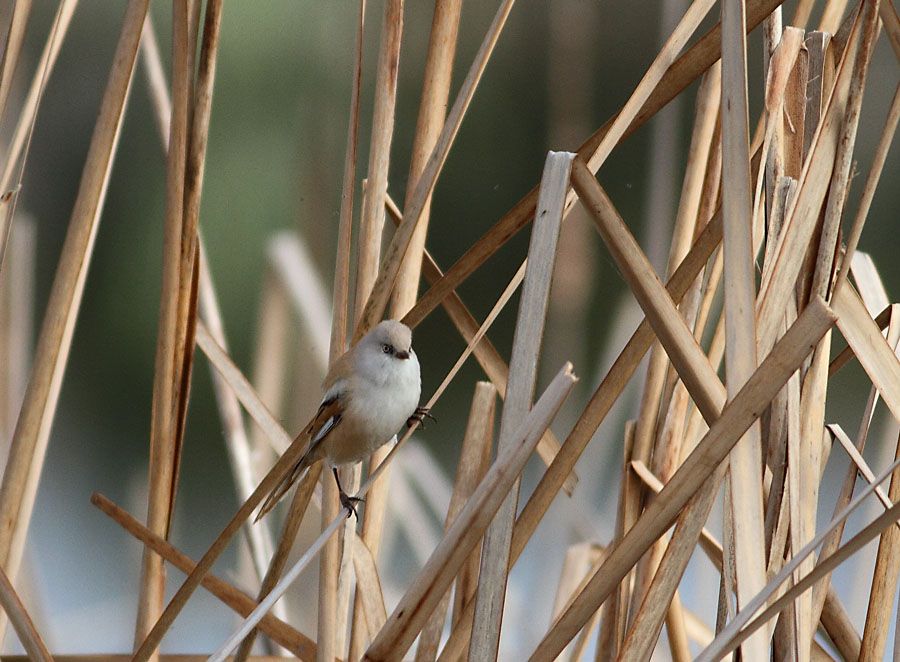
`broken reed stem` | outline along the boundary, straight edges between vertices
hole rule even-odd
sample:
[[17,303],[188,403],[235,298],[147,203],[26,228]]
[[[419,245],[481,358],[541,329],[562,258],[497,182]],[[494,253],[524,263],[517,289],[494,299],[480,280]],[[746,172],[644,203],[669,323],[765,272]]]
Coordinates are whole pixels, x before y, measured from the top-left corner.
[[[531,406],[537,375],[538,363],[560,230],[566,204],[573,154],[565,152],[549,152],[545,162],[535,221],[529,246],[527,267],[517,319],[510,362],[509,382],[502,414],[497,449],[500,454],[516,439],[512,434]],[[511,540],[518,500],[519,485],[517,480],[485,533],[469,655],[474,659],[490,659],[497,655],[506,589]]]
[[76,317],[80,305],[105,191],[121,123],[122,114],[133,68],[148,0],[131,0],[127,7],[111,70],[86,158],[81,180],[36,348],[31,376],[16,426],[0,491],[0,567],[10,570],[10,552],[17,529],[27,528],[24,500],[29,477],[40,475],[72,339]]

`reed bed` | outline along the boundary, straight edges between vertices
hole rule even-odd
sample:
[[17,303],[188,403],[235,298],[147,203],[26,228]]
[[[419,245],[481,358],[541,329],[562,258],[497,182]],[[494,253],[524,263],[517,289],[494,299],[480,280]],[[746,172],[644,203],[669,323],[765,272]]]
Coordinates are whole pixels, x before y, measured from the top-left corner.
[[[877,191],[898,181],[884,169],[900,115],[900,85],[871,76],[874,48],[882,39],[900,59],[900,21],[892,3],[881,0],[801,0],[790,14],[779,0],[692,0],[621,107],[574,152],[552,144],[536,186],[444,269],[427,249],[432,228],[454,222],[431,213],[433,193],[515,6],[502,0],[469,63],[456,56],[467,10],[459,0],[436,0],[431,26],[404,23],[404,0],[385,0],[377,17],[362,0],[348,32],[354,47],[334,274],[322,278],[307,237],[289,231],[270,237],[252,367],[244,367],[232,356],[207,250],[218,238],[204,229],[202,199],[222,22],[229,18],[221,0],[173,2],[171,40],[156,37],[145,0],[129,0],[33,357],[28,336],[35,264],[33,226],[16,208],[36,115],[76,3],[62,0],[23,104],[10,93],[32,3],[16,0],[9,15],[0,74],[0,118],[17,126],[4,154],[0,218],[0,467],[0,638],[8,623],[30,659],[53,659],[43,634],[54,625],[31,616],[17,577],[92,256],[128,94],[143,84],[152,100],[165,158],[163,263],[148,447],[146,516],[143,521],[98,492],[90,502],[142,548],[133,649],[107,659],[193,659],[159,652],[183,611],[201,587],[236,614],[233,631],[206,659],[403,660],[723,660],[900,660],[900,639],[890,634],[900,574],[900,443],[883,462],[864,455],[877,408],[900,422],[900,313],[870,256],[857,249]],[[253,523],[256,508],[306,450],[279,418],[294,394],[285,391],[294,327],[303,340],[302,364],[318,376],[381,318],[400,319],[414,329],[439,314],[464,347],[421,358],[427,371],[451,364],[423,403],[465,430],[448,479],[429,456],[403,447],[420,427],[416,423],[360,466],[341,468],[343,485],[365,501],[359,521],[340,505],[330,472],[312,466],[275,516]],[[670,236],[665,264],[656,268],[627,218],[604,185],[606,164],[670,102],[694,109],[680,192],[655,197],[652,236]],[[218,537],[190,542],[205,552],[193,560],[170,535],[179,485],[193,479],[179,470],[197,361],[209,365],[238,509],[223,506]],[[644,316],[627,333],[589,398],[579,400],[576,384],[592,329],[583,294],[600,272],[580,245],[591,234],[621,277],[619,287]],[[563,511],[611,537],[556,541],[541,572],[560,577],[551,600],[529,604],[530,619],[509,616],[510,577],[541,523]],[[394,202],[398,79],[402,41],[427,29],[429,41],[403,205]],[[412,575],[401,587],[386,585],[385,537],[398,528],[414,539],[424,535],[419,498],[445,510]],[[526,227],[531,235],[512,279],[491,279],[494,304],[479,321],[459,288]],[[895,86],[868,172],[854,172],[861,114],[872,86]],[[866,376],[869,391],[856,433],[829,419],[828,401],[846,398],[836,374],[853,364]],[[586,509],[577,476],[602,472],[581,455],[598,443],[617,448],[603,507]],[[239,533],[245,538],[253,567],[249,587],[211,570]],[[440,400],[472,356],[484,380],[466,384],[472,403],[455,411]],[[554,16],[552,46],[564,52],[553,71],[565,71],[579,38],[571,15]],[[831,577],[847,570],[867,602],[860,630]],[[317,600],[303,609],[281,599],[309,568],[318,568]],[[508,358],[490,341],[490,329],[512,300],[518,305]],[[748,33],[763,32],[763,85],[748,83]],[[714,578],[703,590],[710,613],[686,578],[690,562],[710,564]],[[823,483],[828,458],[841,456],[850,466],[836,490]],[[376,61],[371,118],[362,113],[366,58]],[[878,545],[871,568],[846,563],[868,544]],[[180,570],[174,594],[166,591],[166,565]],[[318,537],[299,536],[319,510]],[[603,511],[615,513],[615,526],[593,527]],[[846,525],[856,511],[870,514],[860,527]],[[137,59],[144,60],[148,76],[134,81]],[[378,31],[377,49],[366,50],[368,31]],[[367,164],[360,161],[362,135],[369,136]],[[536,484],[521,480],[527,465],[537,472]],[[554,98],[554,113],[565,117],[565,99]],[[314,631],[298,625],[314,613]]]

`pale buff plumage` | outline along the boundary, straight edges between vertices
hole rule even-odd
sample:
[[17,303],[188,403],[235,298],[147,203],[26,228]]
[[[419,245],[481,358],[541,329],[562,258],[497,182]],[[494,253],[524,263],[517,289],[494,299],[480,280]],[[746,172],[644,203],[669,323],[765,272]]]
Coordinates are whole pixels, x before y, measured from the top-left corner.
[[[411,345],[411,330],[399,321],[388,320],[380,323],[334,363],[323,384],[325,392],[318,412],[300,434],[309,438],[307,451],[294,468],[271,492],[261,508],[257,519],[271,510],[310,465],[323,459],[333,466],[359,461],[384,444],[416,413],[421,390],[419,362]],[[341,491],[342,503],[352,501]]]

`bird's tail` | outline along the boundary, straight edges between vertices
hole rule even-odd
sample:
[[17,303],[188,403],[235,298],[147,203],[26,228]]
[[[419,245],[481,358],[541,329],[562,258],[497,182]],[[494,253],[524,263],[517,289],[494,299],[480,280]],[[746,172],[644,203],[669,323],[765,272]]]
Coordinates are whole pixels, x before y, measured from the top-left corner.
[[257,522],[269,513],[280,501],[284,496],[299,479],[303,473],[310,465],[307,453],[296,464],[290,473],[286,474],[282,479],[272,490],[266,498],[261,507],[254,521]]

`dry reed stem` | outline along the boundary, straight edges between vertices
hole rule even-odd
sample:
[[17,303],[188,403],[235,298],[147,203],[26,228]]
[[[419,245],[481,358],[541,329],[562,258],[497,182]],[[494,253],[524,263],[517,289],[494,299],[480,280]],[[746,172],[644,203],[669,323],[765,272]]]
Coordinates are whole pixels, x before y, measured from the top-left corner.
[[[147,525],[155,534],[168,538],[180,453],[180,411],[183,357],[177,349],[187,346],[178,339],[181,292],[185,274],[181,269],[186,167],[190,127],[193,82],[194,52],[190,50],[190,24],[191,2],[173,3],[172,73],[172,107],[166,166],[166,190],[163,232],[163,261],[158,330],[155,359],[150,436]],[[165,570],[162,559],[145,547],[143,553],[135,634],[135,648],[139,647],[159,615],[164,598]]]
[[[514,431],[531,406],[537,375],[537,369],[561,224],[566,204],[573,154],[565,152],[550,152],[546,157],[536,214],[529,246],[528,259],[516,325],[510,362],[509,382],[503,409],[497,446],[499,453],[515,442]],[[518,500],[519,485],[516,481],[486,532],[483,545],[474,621],[469,653],[470,659],[493,659],[497,655],[506,589],[510,547]]]
[[834,553],[825,558],[820,558],[814,569],[761,612],[757,613],[779,587],[822,542],[830,532],[848,517],[878,485],[890,476],[900,465],[900,458],[875,478],[875,482],[867,487],[822,531],[790,560],[745,609],[740,612],[697,659],[701,662],[718,659],[740,645],[741,641],[794,601],[805,591],[900,518],[900,504],[896,504],[876,518]]
[[[879,398],[879,391],[874,384],[870,390],[866,406],[860,422],[855,444],[857,451],[861,454],[866,444],[875,408]],[[850,503],[856,481],[857,471],[854,467],[850,467],[844,480],[841,489],[835,502],[834,511],[834,517]],[[813,616],[820,614],[824,615],[826,587],[830,588],[828,575],[824,580],[815,586],[813,592]],[[843,532],[843,525],[834,528],[830,535],[825,539],[819,556],[829,556],[839,547]],[[892,316],[892,321],[888,329],[887,340],[888,344],[896,350],[900,336],[900,320]],[[857,635],[855,654],[851,658],[858,657],[859,643]],[[893,308],[888,308],[889,312],[893,312]]]
[[[346,351],[348,330],[351,245],[354,196],[359,136],[359,124],[366,0],[360,0],[359,5],[355,43],[354,68],[351,89],[350,109],[344,162],[333,289],[331,333],[329,355],[329,365]],[[323,558],[322,565],[330,567],[321,575],[328,578],[328,587],[323,580],[320,596],[324,596],[327,588],[330,597],[336,582],[333,557],[336,553],[335,548],[331,546],[327,561]],[[396,91],[396,60],[393,78],[393,91],[387,90],[381,84],[376,88],[381,92],[388,92],[390,98],[380,97],[381,103],[390,105],[390,128],[387,134],[388,143],[392,134],[394,95]],[[323,485],[323,519],[335,509],[335,489],[327,483]],[[321,464],[311,468],[306,479],[314,484],[321,474]],[[391,29],[397,28],[397,49],[399,50],[399,23],[402,19],[402,4],[398,24],[386,26]],[[388,3],[385,8],[385,22],[392,4]],[[329,614],[335,613],[330,604],[325,604]],[[379,68],[379,76],[391,73]],[[329,635],[330,643],[334,644],[333,635]],[[373,143],[378,139],[373,130]],[[354,477],[352,488],[359,480]]]
[[[405,202],[410,203],[417,182],[436,143],[444,122],[452,72],[461,8],[461,0],[436,3],[426,59],[419,113],[411,156]],[[430,196],[424,206],[421,219],[410,241],[410,247],[399,271],[390,314],[391,319],[399,319],[414,305],[418,292],[430,207]],[[379,552],[387,502],[388,480],[379,482],[369,494],[363,520],[363,539],[375,557]],[[360,657],[364,651],[366,644],[359,640],[357,621],[359,609],[354,607],[354,634],[351,638],[351,657]],[[370,459],[370,466],[377,466],[383,459],[388,449],[379,449]],[[368,290],[356,299],[359,305],[371,294]],[[358,587],[357,591],[370,589]],[[377,263],[373,279],[377,274]]]
[[[586,542],[571,544],[567,549],[563,560],[551,614],[551,619],[556,617],[566,605],[570,598],[574,596],[582,582],[586,581],[605,556],[605,549],[596,543]],[[588,638],[596,627],[602,610],[598,610],[587,625],[582,629],[577,640],[571,643],[561,657],[570,660],[578,660],[582,657]]]
[[[654,336],[649,323],[644,319],[636,330],[591,398],[553,462],[543,476],[518,517],[513,534],[510,556],[510,566],[514,565],[562,486],[565,478],[571,471],[596,431],[625,387],[654,340]],[[721,240],[721,216],[717,215],[707,225],[698,237],[693,247],[674,274],[667,286],[675,302],[680,301]],[[440,658],[441,662],[458,657],[464,633],[473,623],[474,604],[470,603],[456,625]]]
[[[252,361],[251,387],[269,411],[277,417],[281,416],[284,409],[286,374],[288,355],[290,312],[285,289],[270,267],[265,271],[259,304]],[[254,425],[250,427],[251,446],[254,474],[257,480],[264,472],[264,467],[270,465],[277,452],[268,440],[266,433],[258,426]]]
[[531,657],[536,660],[550,659],[558,653],[606,598],[648,547],[672,524],[679,512],[697,492],[707,485],[711,473],[727,456],[733,446],[807,355],[817,340],[834,322],[834,315],[820,299],[810,304],[796,322],[778,342],[736,398],[727,405],[704,438],[687,458],[657,498],[648,507],[619,543],[609,549],[607,561],[594,576],[588,585],[546,635]]
[[[355,304],[353,319],[358,331],[362,314],[378,274],[381,252],[391,147],[394,130],[396,98],[403,20],[403,0],[388,0],[384,5],[384,10],[375,84],[375,94],[366,188],[359,223],[360,230],[357,251]],[[344,530],[342,554],[338,555],[336,540],[326,548],[320,562],[320,593],[319,624],[327,623],[321,615],[335,611],[335,635],[320,630],[320,636],[335,636],[337,649],[342,651],[351,597],[348,573],[352,556],[348,533],[353,524],[349,520]],[[375,486],[366,506],[364,518],[368,523],[368,541],[373,542],[376,554],[386,506],[388,482],[387,478]],[[332,579],[327,573],[339,571],[330,565],[340,559],[339,594],[334,606],[321,601],[325,594],[321,577],[328,577],[328,590]],[[323,485],[326,502],[322,512],[322,528],[337,514],[337,489],[331,483],[331,476],[325,476],[330,485]],[[342,472],[347,488],[352,492],[358,488],[361,477],[361,467],[357,465]],[[382,461],[388,449],[380,448],[369,459],[373,468]],[[372,590],[369,586],[358,590]]]
[[[611,662],[618,653],[625,635],[628,608],[631,597],[631,575],[619,584],[618,588],[605,603],[603,618],[598,635],[595,662]],[[612,544],[616,544],[626,531],[630,529],[637,517],[637,511],[640,506],[641,486],[633,472],[628,469],[628,463],[633,454],[635,423],[632,419],[625,422],[623,434],[623,462],[615,532]]]
[[[724,554],[722,545],[707,529],[702,528],[700,532],[699,545],[716,569],[721,573],[723,568],[723,558]],[[643,463],[632,461],[628,465],[644,484],[652,490],[654,494],[659,494],[664,487],[664,483],[647,468]]]
[[838,326],[871,380],[878,388],[883,399],[895,418],[900,419],[900,362],[873,320],[869,315],[857,293],[849,286],[845,286],[832,297],[832,303],[838,316]]
[[0,362],[5,367],[0,373],[0,476],[7,461],[9,448],[14,430],[16,418],[27,384],[31,360],[31,355],[36,268],[35,269],[37,224],[29,219],[22,219],[11,237],[11,256],[0,279]]
[[[164,539],[155,534],[128,513],[101,494],[95,492],[91,498],[92,504],[107,515],[127,532],[181,571],[189,575],[196,566],[192,560]],[[316,643],[274,616],[269,615],[260,621],[259,628],[275,641],[300,658],[306,660],[315,658]],[[256,601],[249,595],[240,591],[214,575],[208,574],[202,579],[202,586],[234,611],[243,616],[250,613],[256,605]]]
[[[692,239],[706,219],[699,216],[705,177],[708,167],[712,165],[710,159],[718,114],[718,98],[721,83],[718,68],[704,75],[698,93],[694,127],[677,215],[674,223],[672,243],[667,266],[667,277],[671,275],[687,253]],[[664,427],[657,432],[657,420],[664,386],[663,381],[669,368],[668,359],[658,343],[652,348],[635,436],[635,450],[629,459],[644,463],[652,462],[666,481],[671,476],[680,455],[681,443],[672,433],[683,428],[683,416],[667,414]],[[660,540],[638,566],[635,583],[635,603],[639,603],[645,593],[666,544]],[[699,278],[681,313],[689,320],[701,283]],[[630,512],[639,510],[642,490],[637,490],[625,506]],[[679,400],[686,406],[687,394],[683,386],[679,384],[669,403]],[[651,448],[655,436],[655,448]]]
[[0,568],[0,606],[5,612],[30,660],[42,662],[51,662],[53,659],[51,655],[22,602],[5,572]]
[[[826,428],[833,438],[837,440],[845,450],[851,461],[855,466],[857,471],[867,482],[871,483],[875,480],[875,475],[871,468],[865,460],[860,452],[846,433],[839,424],[828,424]],[[875,490],[875,495],[887,509],[893,506],[893,502],[879,485]]]
[[873,158],[873,162],[866,180],[857,212],[847,234],[846,248],[843,255],[833,289],[834,293],[842,287],[846,279],[876,190],[900,117],[900,83],[895,89],[890,109]]
[[151,99],[154,117],[164,151],[166,151],[170,132],[171,110],[171,102],[164,68],[152,17],[148,12],[143,26],[140,46],[142,57],[145,67],[146,82]]
[[[365,304],[372,292],[372,287],[378,275],[378,265],[381,255],[381,239],[384,227],[384,200],[387,193],[391,146],[394,130],[394,117],[397,94],[397,76],[400,60],[400,46],[403,29],[403,0],[388,0],[384,6],[375,83],[375,96],[366,191],[363,197],[359,226],[359,243],[357,250],[355,311],[353,316],[356,330],[360,331],[360,321]],[[372,493],[365,517],[369,520],[369,537],[375,532],[373,526],[380,531],[387,499],[387,479],[377,485]],[[336,606],[320,604],[319,614],[330,612],[323,609],[336,610],[336,636],[338,645],[342,648],[348,606],[343,603],[350,598],[345,587]],[[326,508],[322,512],[322,527],[337,514],[337,490],[329,486],[325,490],[327,494]],[[341,585],[350,587],[345,573],[349,568],[351,550],[347,546],[349,524],[345,527],[344,546],[341,563]],[[326,564],[338,561],[338,552],[329,545],[322,557],[319,573],[321,578],[328,572],[338,572]],[[351,492],[359,486],[361,467],[355,466],[347,471],[353,475],[344,477]],[[384,458],[385,449],[378,449],[369,463],[374,465]],[[365,586],[358,586],[357,591],[366,590]],[[374,512],[369,516],[369,504]],[[320,637],[326,632],[321,630]]]
[[[403,322],[414,328],[447,296],[513,236],[532,220],[537,198],[537,187],[520,200],[454,263],[440,282],[432,286],[419,300],[414,308],[405,316]],[[643,125],[663,107],[708,69],[716,63],[720,56],[720,27],[717,25],[700,39],[670,66],[644,104],[634,120],[622,136],[623,140]],[[783,0],[750,0],[747,9],[747,30],[752,30],[776,7],[781,5]],[[612,124],[613,118],[600,127],[578,150],[579,157],[586,158],[593,153]]]
[[485,530],[521,472],[541,433],[550,423],[577,380],[566,363],[519,426],[512,441],[501,448],[496,460],[423,569],[412,583],[383,628],[367,651],[364,660],[395,659],[407,650]]
[[[726,336],[725,353],[728,397],[733,398],[757,367],[756,342],[754,255],[752,212],[747,90],[746,33],[743,0],[724,0],[722,4],[722,89],[721,102],[722,142],[723,256],[724,260],[723,289]],[[765,556],[763,548],[764,535],[760,427],[754,423],[743,439],[734,447],[729,460],[730,499],[738,606],[743,606],[765,583]],[[767,642],[762,634],[748,640],[741,650],[746,659],[761,659],[766,656]],[[726,537],[726,548],[732,541]]]
[[[468,421],[461,448],[455,483],[447,513],[444,530],[446,534],[483,477],[485,466],[484,459],[490,457],[493,435],[497,389],[489,382],[478,382],[474,392]],[[450,602],[450,592],[447,591],[435,609],[422,631],[420,636],[415,658],[416,662],[433,662],[436,658],[438,648]],[[459,580],[457,580],[457,592],[464,595]]]
[[[14,131],[6,150],[2,173],[0,177],[0,192],[6,193],[12,184],[14,169],[19,165],[18,185],[21,185],[24,172],[24,159],[21,159],[23,152],[27,154],[37,114],[47,82],[51,76],[74,13],[78,0],[65,0],[59,4],[53,26],[43,49],[17,121]],[[0,241],[8,233],[0,226]],[[0,257],[5,252],[0,243]]]
[[[245,620],[237,631],[209,658],[215,662],[222,660],[267,612],[318,553],[342,523],[343,518],[350,515],[349,509],[344,508],[339,515],[286,574],[270,593]],[[522,434],[528,434],[523,447],[525,451],[532,450],[540,433],[549,423],[549,419],[537,418],[538,413],[546,418],[555,414],[568,392],[574,384],[575,379],[570,370],[570,365],[566,364],[551,387],[556,386],[556,391],[545,391],[548,397],[537,404],[526,421]],[[357,494],[363,496],[390,463],[397,451],[418,427],[418,423],[414,423],[387,456],[382,464],[374,471],[360,488]],[[430,399],[427,406],[434,405],[472,350],[469,346]],[[482,332],[486,331],[499,311],[508,300],[509,290],[501,298],[495,309],[482,326]],[[504,474],[505,468],[499,464],[501,479],[508,477],[510,482],[516,477]],[[543,410],[552,409],[550,413],[540,411],[539,407],[543,402]],[[568,381],[564,391],[558,385]],[[488,524],[485,520],[482,529]],[[482,486],[488,482],[486,478]]]
[[[277,583],[286,564],[295,541],[314,490],[316,482],[311,473],[307,473],[299,483],[292,498],[290,508],[282,526],[282,530],[277,548],[270,558],[268,568],[264,573],[256,599],[257,603],[264,599]],[[235,662],[246,660],[250,654],[258,631],[255,627],[241,642],[234,656]],[[280,606],[276,604],[273,611]]]
[[484,38],[444,124],[443,128],[416,184],[415,189],[404,210],[402,223],[395,233],[383,259],[378,277],[372,288],[372,294],[366,304],[365,310],[355,333],[356,340],[381,319],[415,229],[419,222],[466,113],[515,0],[503,0]]
[[387,615],[382,588],[374,557],[362,538],[356,536],[353,551],[353,558],[354,568],[357,578],[357,587],[362,583],[368,589],[357,594],[362,602],[362,612],[369,638],[374,637],[386,621]]
[[0,63],[0,118],[3,118],[12,88],[14,76],[24,41],[25,33],[32,6],[32,0],[16,0],[13,4],[9,27],[5,40],[2,59]]
[[[214,391],[224,434],[230,467],[239,500],[244,501],[253,491],[256,481],[253,469],[253,455],[248,439],[238,398],[220,373],[210,365]],[[205,254],[201,246],[200,259],[199,301],[201,318],[209,331],[210,335],[224,351],[228,350],[221,313]],[[245,531],[257,579],[262,579],[273,550],[272,531],[267,523],[256,527],[248,526]]]
[[[488,377],[496,387],[501,398],[505,398],[509,369],[505,361],[496,349],[490,339],[485,336],[474,348],[474,356]],[[440,302],[464,341],[468,344],[478,331],[479,324],[457,293],[453,291]],[[537,446],[537,453],[546,465],[550,465],[560,448],[559,442],[551,430],[547,430]],[[444,274],[426,249],[423,254],[423,272],[427,281],[432,284],[440,281]],[[402,215],[388,195],[387,200],[387,208],[390,216],[397,226],[402,220]],[[574,470],[567,478],[563,488],[570,497],[578,482],[578,476]]]
[[[757,301],[758,341],[762,350],[766,350],[775,336],[785,306],[804,262],[795,258],[808,244],[813,234],[821,206],[824,201],[838,148],[840,130],[844,120],[847,97],[852,82],[861,76],[852,47],[845,50],[822,122],[818,126],[811,150],[804,166],[797,194],[788,212],[784,230],[779,238],[776,261],[768,281],[763,281]],[[856,44],[862,41],[858,50],[862,62],[867,62],[873,35],[868,23],[864,32],[858,19],[854,23],[850,44]]]
[[[713,5],[714,0],[694,0],[665,43],[622,109],[618,112],[608,129],[586,162],[591,171],[596,174],[611,152],[622,139],[627,131],[644,107],[652,93],[656,90],[665,75]],[[580,149],[579,156],[583,156]]]
[[203,322],[197,326],[196,340],[197,344],[217,370],[224,378],[239,400],[258,426],[264,431],[269,441],[279,454],[284,453],[292,443],[291,438],[268,410],[247,380],[220,345],[216,341]]
[[147,0],[132,0],[127,7],[111,70],[90,145],[36,349],[32,372],[17,423],[0,492],[0,566],[9,570],[10,554],[17,528],[27,528],[25,493],[30,476],[39,476],[55,411],[84,285],[119,130],[125,101],[140,37],[141,27],[148,4]]

